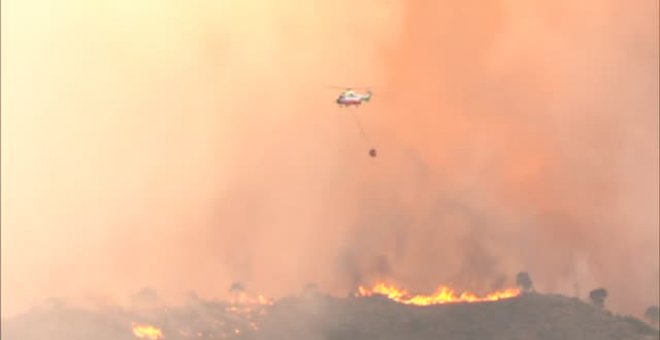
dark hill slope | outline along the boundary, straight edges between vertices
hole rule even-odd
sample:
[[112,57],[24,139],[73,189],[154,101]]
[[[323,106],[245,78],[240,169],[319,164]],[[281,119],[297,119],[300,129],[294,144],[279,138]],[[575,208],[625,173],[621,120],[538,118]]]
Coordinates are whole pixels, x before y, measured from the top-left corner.
[[1,338],[5,340],[71,340],[106,339],[111,340],[136,339],[131,330],[131,321],[151,323],[162,329],[166,339],[326,340],[413,340],[417,339],[476,340],[536,340],[591,340],[660,339],[657,331],[636,318],[615,316],[578,300],[554,295],[539,295],[535,294],[497,302],[419,307],[401,305],[381,297],[340,299],[323,297],[293,298],[284,299],[268,308],[266,317],[252,315],[251,320],[259,322],[259,331],[253,331],[248,320],[226,311],[227,305],[220,302],[197,300],[178,308],[144,310],[140,312],[111,309],[91,311],[56,305],[40,309],[9,319],[3,319]]
[[658,339],[658,332],[638,319],[615,316],[578,300],[559,296],[535,294],[497,302],[419,307],[401,305],[383,298],[347,299],[284,300],[271,308],[268,319],[264,320],[260,339],[308,339],[341,340],[377,339],[382,340],[429,339],[476,340],[480,339],[507,340],[553,340],[574,339],[585,340]]

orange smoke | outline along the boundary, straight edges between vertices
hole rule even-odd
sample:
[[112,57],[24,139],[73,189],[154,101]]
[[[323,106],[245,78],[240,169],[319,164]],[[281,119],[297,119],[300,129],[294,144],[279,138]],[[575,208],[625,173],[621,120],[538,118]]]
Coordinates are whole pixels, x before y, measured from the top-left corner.
[[133,323],[133,327],[132,330],[134,335],[139,338],[144,339],[152,339],[150,340],[163,339],[164,337],[163,333],[160,329],[150,325],[146,325]]
[[358,296],[365,297],[376,295],[383,295],[394,301],[405,304],[421,306],[425,306],[450,303],[468,303],[494,301],[516,297],[520,294],[520,290],[515,288],[508,289],[491,293],[484,296],[479,296],[473,293],[467,292],[458,293],[452,289],[446,286],[439,286],[433,295],[415,295],[411,294],[405,290],[394,285],[390,285],[383,283],[378,283],[370,289],[360,286]]

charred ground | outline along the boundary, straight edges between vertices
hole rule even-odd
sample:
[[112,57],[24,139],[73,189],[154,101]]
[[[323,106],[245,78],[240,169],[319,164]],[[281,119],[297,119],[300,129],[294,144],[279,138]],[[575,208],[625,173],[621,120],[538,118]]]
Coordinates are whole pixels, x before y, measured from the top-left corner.
[[[241,339],[260,340],[265,339],[350,340],[373,339],[389,340],[408,339],[507,339],[542,340],[558,339],[602,340],[615,339],[659,339],[658,330],[636,318],[616,315],[577,299],[557,295],[529,294],[496,302],[442,305],[423,307],[402,305],[381,297],[359,298],[332,298],[318,295],[283,299],[263,309],[264,313],[256,312],[239,316],[227,310],[228,304],[198,299],[178,308],[129,311],[120,309],[82,310],[56,304],[2,321],[2,338],[16,340],[51,339],[57,340],[100,339],[136,339],[131,330],[132,322],[150,323],[162,329],[165,339]],[[258,325],[258,331],[251,324]]]

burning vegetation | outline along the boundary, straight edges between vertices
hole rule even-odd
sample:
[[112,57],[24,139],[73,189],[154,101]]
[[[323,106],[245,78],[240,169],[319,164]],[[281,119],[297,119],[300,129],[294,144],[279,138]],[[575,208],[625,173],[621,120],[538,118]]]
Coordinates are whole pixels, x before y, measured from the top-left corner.
[[[196,313],[196,319],[205,320],[204,322],[179,323],[178,320],[190,319],[191,315],[185,315],[170,311],[163,315],[170,321],[162,328],[144,323],[132,322],[132,331],[134,336],[141,339],[157,340],[166,338],[166,330],[169,337],[189,339],[193,338],[202,339],[208,338],[213,339],[250,338],[256,336],[260,329],[260,322],[267,317],[269,308],[276,303],[274,299],[268,298],[262,294],[249,294],[241,283],[234,283],[229,290],[229,298],[226,302],[212,303],[204,302],[204,307],[198,306],[191,309],[199,309],[203,308],[206,312],[202,314]],[[502,300],[520,295],[519,289],[509,289],[495,292],[482,296],[467,292],[457,293],[454,289],[444,286],[439,287],[432,295],[414,295],[399,286],[379,283],[370,288],[359,286],[357,298],[379,295],[385,296],[391,300],[403,304],[421,306],[425,306],[450,303],[469,303]],[[171,327],[177,324],[181,326]]]
[[154,340],[163,339],[164,337],[162,330],[156,327],[150,325],[133,323],[132,328],[133,334],[137,337],[143,339],[147,339]]
[[[398,286],[379,283],[370,288],[359,287],[359,294],[352,298],[339,298],[319,293],[315,287],[306,288],[306,294],[273,300],[258,294],[249,294],[242,287],[230,290],[230,297],[225,301],[207,300],[192,294],[187,303],[177,306],[136,309],[109,308],[94,310],[86,310],[57,304],[2,321],[2,339],[31,340],[35,339],[71,340],[96,339],[100,340],[231,339],[254,340],[321,339],[378,339],[387,340],[422,339],[525,339],[530,340],[553,339],[615,340],[624,339],[658,339],[657,330],[632,317],[620,317],[578,299],[542,293],[525,294],[522,289],[508,289],[483,295],[460,293],[448,287],[440,287],[435,293],[428,295],[415,295]],[[657,308],[650,308],[649,318],[657,317]],[[370,296],[384,296],[384,299],[371,299]],[[476,303],[496,300],[496,303]]]
[[[234,283],[230,289],[230,294],[231,294],[229,306],[225,308],[226,311],[244,320],[247,327],[254,331],[259,330],[258,322],[261,317],[265,316],[267,312],[267,308],[273,304],[274,300],[266,297],[262,294],[251,295],[246,292],[242,284]],[[237,335],[241,334],[242,330],[241,328],[234,328],[233,333]]]
[[[252,338],[259,329],[260,322],[267,314],[267,309],[274,304],[274,300],[266,297],[262,294],[255,294],[247,292],[242,284],[236,283],[229,290],[229,297],[227,301],[205,301],[195,296],[191,300],[185,309],[169,312],[167,316],[169,320],[168,330],[177,339],[215,339]],[[186,322],[182,320],[195,320]]]
[[471,303],[492,301],[496,301],[515,297],[520,295],[520,289],[514,288],[494,292],[481,296],[468,292],[463,292],[459,293],[452,289],[446,286],[439,286],[433,294],[429,295],[418,295],[412,294],[401,288],[394,285],[390,285],[383,283],[377,283],[371,288],[366,288],[361,285],[358,289],[358,296],[363,297],[378,295],[382,295],[392,300],[403,304],[421,306],[425,306],[452,303]]
[[[511,298],[521,295],[521,290],[514,288],[492,292],[483,296],[468,292],[460,292],[446,286],[440,286],[433,294],[427,295],[412,294],[399,286],[379,283],[371,287],[359,286],[357,295],[352,299],[341,299],[320,293],[315,285],[306,285],[303,295],[297,298],[291,297],[278,300],[268,298],[261,294],[248,294],[242,284],[233,284],[229,291],[230,297],[224,311],[231,317],[231,324],[226,318],[223,325],[216,332],[189,332],[185,334],[184,338],[200,337],[212,339],[271,339],[273,332],[277,333],[282,324],[308,324],[315,325],[323,322],[314,318],[345,303],[371,304],[365,298],[372,296],[385,296],[390,300],[399,304],[418,306],[429,306],[443,304],[473,303],[502,300]],[[310,334],[314,334],[314,330],[305,331],[301,334],[297,334],[291,338],[307,338]],[[301,316],[290,319],[290,313],[296,314],[301,311],[305,311]]]
[[[137,307],[88,310],[70,307],[61,302],[3,321],[1,338],[21,340],[51,339],[56,340],[80,340],[93,338],[100,340],[183,340],[187,339],[208,340],[214,339],[269,340],[310,339],[373,339],[392,340],[452,338],[457,340],[480,339],[583,339],[587,340],[658,339],[657,329],[635,318],[618,316],[592,303],[558,295],[534,293],[529,275],[519,275],[518,288],[511,288],[480,295],[469,292],[463,292],[441,285],[432,295],[414,294],[396,285],[380,282],[369,287],[359,286],[356,295],[350,298],[341,298],[321,293],[316,285],[307,285],[300,296],[290,296],[275,300],[246,290],[242,284],[232,284],[226,300],[206,300],[193,293],[183,305],[165,307],[154,290],[140,291]],[[657,305],[646,311],[651,324],[657,320]]]

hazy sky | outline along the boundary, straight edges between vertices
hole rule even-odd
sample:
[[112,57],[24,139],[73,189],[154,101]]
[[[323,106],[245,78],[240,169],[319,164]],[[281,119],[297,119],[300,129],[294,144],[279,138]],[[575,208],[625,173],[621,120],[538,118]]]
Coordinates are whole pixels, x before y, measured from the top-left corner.
[[[20,312],[53,296],[88,303],[121,303],[132,293],[148,285],[170,298],[192,289],[204,297],[223,297],[234,280],[274,297],[299,292],[307,282],[316,282],[322,290],[343,295],[360,283],[386,278],[413,290],[429,290],[442,283],[461,289],[486,290],[512,284],[517,271],[528,270],[540,291],[585,295],[600,285],[610,290],[609,307],[634,314],[658,302],[659,271],[658,124],[658,0],[540,1],[318,0],[302,1],[83,1],[7,0],[2,5],[2,316]],[[373,86],[374,101],[356,111],[380,154],[374,159],[348,111],[334,106],[336,91],[327,86]]]

